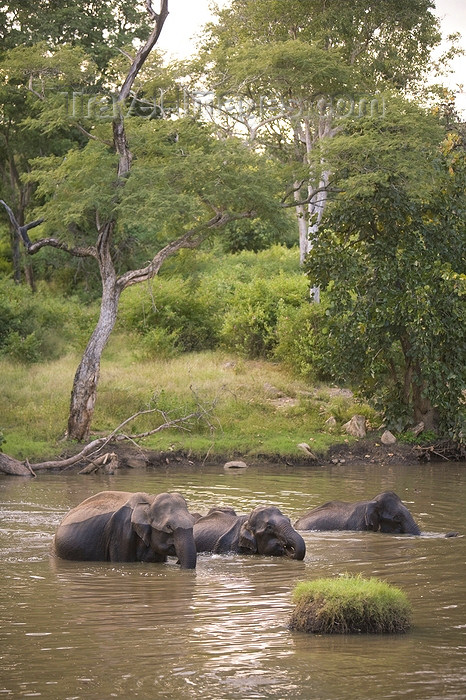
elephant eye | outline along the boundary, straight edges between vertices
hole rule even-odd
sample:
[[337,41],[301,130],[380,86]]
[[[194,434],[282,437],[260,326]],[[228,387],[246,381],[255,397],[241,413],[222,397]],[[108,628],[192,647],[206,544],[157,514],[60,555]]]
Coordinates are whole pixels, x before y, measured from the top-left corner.
[[170,523],[167,523],[166,526],[166,531],[170,533],[173,532],[173,529]]

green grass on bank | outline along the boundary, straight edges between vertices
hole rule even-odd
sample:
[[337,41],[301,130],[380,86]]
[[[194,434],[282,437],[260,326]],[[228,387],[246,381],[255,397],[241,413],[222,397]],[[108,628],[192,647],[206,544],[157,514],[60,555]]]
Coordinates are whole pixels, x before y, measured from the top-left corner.
[[[206,410],[204,419],[192,423],[187,430],[166,429],[140,443],[147,448],[159,450],[191,450],[194,457],[279,455],[292,457],[303,454],[297,445],[306,441],[314,452],[323,454],[331,444],[343,440],[338,430],[329,433],[324,423],[333,414],[340,426],[355,413],[361,413],[374,420],[374,413],[368,406],[356,404],[352,398],[330,386],[312,386],[294,377],[279,364],[265,361],[250,361],[219,352],[209,352],[185,354],[163,361],[142,361],[127,335],[113,337],[103,357],[93,431],[96,435],[108,433],[133,413],[156,406],[174,419],[193,411],[200,405]],[[0,367],[4,392],[0,423],[6,441],[3,445],[4,452],[21,459],[37,459],[57,454],[67,447],[63,442],[73,377],[80,358],[76,355],[68,355],[54,361],[27,366],[1,360]],[[158,413],[135,420],[130,429],[132,433],[151,430],[163,421]]]

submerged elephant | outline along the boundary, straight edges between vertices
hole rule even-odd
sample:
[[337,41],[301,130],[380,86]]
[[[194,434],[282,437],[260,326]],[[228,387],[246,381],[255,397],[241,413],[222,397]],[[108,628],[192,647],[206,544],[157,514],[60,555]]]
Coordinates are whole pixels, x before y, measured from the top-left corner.
[[354,503],[349,503],[338,501],[332,501],[324,504],[310,511],[301,517],[294,523],[294,527],[299,530],[316,530],[320,531],[331,530],[379,531],[387,533],[419,535],[421,531],[409,511],[395,492],[388,491],[380,494],[370,501],[362,501]]
[[162,493],[155,496],[144,493],[133,493],[114,491],[104,491],[90,497],[71,510],[64,518],[60,524],[55,535],[53,546],[55,555],[63,559],[124,562],[142,561],[147,562],[165,562],[168,556],[177,556],[182,568],[193,569],[196,565],[196,549],[193,534],[194,519],[188,511],[186,501],[179,493]]
[[294,529],[290,521],[276,506],[258,506],[248,515],[237,516],[233,509],[228,508],[216,509],[211,509],[207,515],[199,518],[195,524],[193,529],[196,546],[198,552],[257,554],[272,556],[285,556],[299,560],[305,559],[305,544],[303,538]]

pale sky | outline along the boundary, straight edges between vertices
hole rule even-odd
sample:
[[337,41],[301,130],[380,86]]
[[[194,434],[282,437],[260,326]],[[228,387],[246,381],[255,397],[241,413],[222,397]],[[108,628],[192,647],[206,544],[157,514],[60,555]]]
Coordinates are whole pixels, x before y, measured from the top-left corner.
[[[175,57],[187,57],[195,52],[196,36],[202,27],[212,17],[209,7],[211,0],[169,0],[169,14],[157,46]],[[445,35],[455,32],[460,32],[462,36],[462,45],[466,52],[466,0],[436,0],[436,13],[442,21],[442,28]],[[458,84],[465,84],[462,93],[458,97],[458,107],[466,113],[466,55],[456,59],[452,67],[454,71],[446,82],[451,88],[456,90]],[[219,6],[229,5],[229,0],[215,0]],[[153,1],[153,6],[157,11],[157,2]]]

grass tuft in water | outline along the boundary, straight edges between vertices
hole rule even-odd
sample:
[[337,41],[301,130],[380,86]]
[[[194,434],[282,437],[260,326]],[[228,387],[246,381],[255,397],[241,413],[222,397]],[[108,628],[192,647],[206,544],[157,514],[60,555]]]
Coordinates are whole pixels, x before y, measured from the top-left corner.
[[399,589],[376,578],[367,579],[360,576],[345,575],[337,578],[322,578],[311,581],[303,581],[298,583],[293,592],[293,601],[297,604],[292,613],[289,626],[293,630],[322,634],[375,633],[404,633],[411,627],[411,606],[404,592]]

